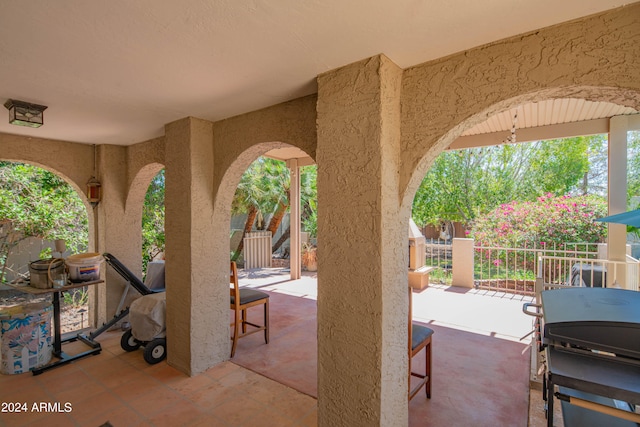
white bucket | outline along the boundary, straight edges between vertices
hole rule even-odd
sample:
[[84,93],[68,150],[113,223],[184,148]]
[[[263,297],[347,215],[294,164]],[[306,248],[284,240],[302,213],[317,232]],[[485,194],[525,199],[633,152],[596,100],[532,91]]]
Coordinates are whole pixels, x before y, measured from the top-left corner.
[[72,282],[85,282],[99,280],[100,276],[100,266],[104,259],[99,253],[83,253],[69,256],[66,260],[66,264],[68,268],[70,280]]

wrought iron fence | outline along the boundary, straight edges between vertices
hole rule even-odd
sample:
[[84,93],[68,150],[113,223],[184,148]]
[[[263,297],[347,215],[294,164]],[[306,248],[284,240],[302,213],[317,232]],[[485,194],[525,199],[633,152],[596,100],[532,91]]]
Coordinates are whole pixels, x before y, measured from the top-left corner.
[[[555,257],[559,259],[576,259],[581,260],[594,259],[598,258],[597,244],[589,243],[579,243],[547,244],[543,242],[522,242],[509,247],[498,247],[478,245],[474,245],[474,284],[475,288],[507,292],[513,292],[528,295],[534,295],[536,275],[539,271],[539,264],[541,257]],[[557,268],[544,273],[549,275],[566,276],[566,267],[560,263]]]
[[430,275],[429,281],[435,283],[450,284],[452,269],[452,246],[451,239],[426,239],[425,249],[426,255],[425,266],[438,267]]

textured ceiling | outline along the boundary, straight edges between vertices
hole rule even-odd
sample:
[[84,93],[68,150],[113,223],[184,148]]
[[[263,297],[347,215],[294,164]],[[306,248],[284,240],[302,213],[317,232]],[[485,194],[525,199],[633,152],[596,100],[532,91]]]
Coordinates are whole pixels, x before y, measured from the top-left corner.
[[77,0],[31,1],[1,0],[0,8],[0,104],[10,98],[46,105],[43,128],[33,129],[9,125],[0,112],[0,132],[87,143],[128,145],[162,135],[164,124],[188,116],[217,120],[265,107],[315,92],[315,77],[320,73],[381,53],[403,68],[504,38],[631,3],[623,0],[449,0],[440,2],[425,0],[131,0],[95,1]]

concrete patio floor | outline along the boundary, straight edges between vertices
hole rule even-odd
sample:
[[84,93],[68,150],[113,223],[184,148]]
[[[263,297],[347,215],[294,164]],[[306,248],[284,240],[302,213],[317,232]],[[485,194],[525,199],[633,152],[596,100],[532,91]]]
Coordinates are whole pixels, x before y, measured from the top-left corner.
[[[0,401],[69,402],[73,411],[64,413],[0,413],[0,426],[57,425],[98,426],[107,421],[114,426],[206,425],[211,426],[314,426],[317,422],[317,406],[316,274],[304,273],[302,280],[290,281],[286,269],[240,271],[240,284],[268,291],[271,297],[271,341],[266,346],[260,333],[240,340],[235,357],[197,376],[187,377],[164,362],[152,366],[144,362],[141,349],[128,353],[120,348],[121,331],[108,332],[98,337],[104,349],[101,354],[82,359],[39,375],[0,375]],[[529,351],[519,338],[530,330],[531,320],[520,311],[527,297],[434,285],[419,293],[414,293],[414,320],[434,328],[432,398],[427,400],[421,392],[409,404],[410,426],[532,426],[545,425],[539,394],[535,396],[534,414],[529,413]],[[64,350],[73,355],[75,343]]]
[[[522,313],[522,303],[532,301],[532,297],[434,284],[423,291],[413,293],[414,321],[425,324],[435,330],[433,349],[433,385],[432,398],[427,401],[422,393],[410,401],[410,426],[449,426],[453,425],[510,426],[540,425],[545,416],[540,404],[541,396],[533,394],[535,412],[529,421],[529,383],[530,353],[525,340],[519,340],[532,329],[532,318]],[[240,285],[267,291],[271,294],[271,308],[272,330],[270,343],[266,346],[260,334],[240,340],[233,362],[311,396],[317,397],[316,380],[317,352],[315,307],[317,295],[316,273],[305,272],[300,280],[290,281],[287,269],[257,269],[239,272]],[[286,313],[282,318],[276,310]]]

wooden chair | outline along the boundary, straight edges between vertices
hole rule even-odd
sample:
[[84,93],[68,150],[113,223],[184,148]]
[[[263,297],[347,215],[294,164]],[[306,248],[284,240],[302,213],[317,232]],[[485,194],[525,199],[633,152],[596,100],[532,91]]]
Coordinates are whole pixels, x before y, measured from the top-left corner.
[[[431,398],[431,374],[432,362],[431,347],[433,330],[424,326],[418,324],[414,324],[412,320],[412,290],[409,286],[409,311],[408,334],[409,373],[408,378],[409,382],[408,389],[408,399],[411,400],[424,385],[427,398]],[[419,373],[412,371],[412,360],[423,348],[425,352],[426,369],[424,374]],[[412,387],[411,382],[412,377],[416,377],[420,380],[416,386]]]
[[[265,342],[269,343],[269,296],[267,293],[251,289],[240,289],[238,285],[237,267],[235,262],[231,261],[230,266],[230,283],[234,285],[230,289],[230,309],[234,311],[234,322],[230,325],[235,329],[231,338],[233,342],[232,344],[231,357],[234,357],[238,339],[252,334],[257,332],[264,331],[265,338]],[[264,305],[264,321],[262,325],[252,323],[247,320],[247,309],[259,305]],[[251,330],[247,331],[247,325],[252,326]],[[243,329],[240,333],[240,325]]]

